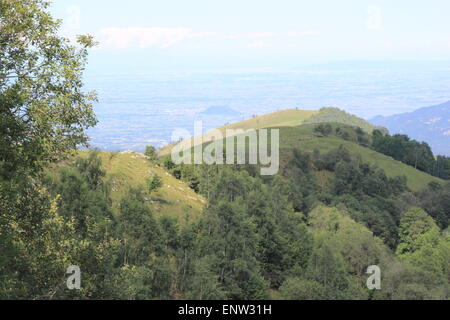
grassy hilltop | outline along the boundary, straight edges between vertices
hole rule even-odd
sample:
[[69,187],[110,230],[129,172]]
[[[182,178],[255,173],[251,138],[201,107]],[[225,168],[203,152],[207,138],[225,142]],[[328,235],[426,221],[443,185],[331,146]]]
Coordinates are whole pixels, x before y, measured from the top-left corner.
[[[288,166],[293,149],[298,149],[312,153],[316,150],[326,153],[342,145],[349,150],[353,157],[361,157],[362,161],[369,163],[383,169],[388,177],[406,176],[408,186],[413,192],[424,188],[431,182],[442,182],[442,180],[405,164],[390,157],[373,150],[366,145],[359,143],[357,129],[361,128],[363,137],[370,143],[372,130],[378,129],[382,132],[388,132],[385,128],[375,126],[362,119],[335,108],[324,108],[319,111],[298,110],[292,109],[279,111],[222,127],[218,129],[223,132],[227,129],[241,129],[246,130],[251,129],[276,128],[280,129],[280,155],[282,165]],[[314,129],[320,124],[329,124],[334,133],[325,135],[319,133]],[[159,156],[167,156],[174,145],[168,145],[159,151]]]
[[[319,110],[308,110],[290,109],[282,110],[259,116],[254,117],[250,119],[228,125],[218,128],[225,136],[226,129],[240,129],[244,130],[280,127],[295,127],[304,124],[314,124],[336,122],[353,126],[357,126],[369,133],[376,129],[387,132],[386,128],[372,125],[363,119],[336,108],[323,108]],[[169,154],[174,144],[170,144],[158,150],[159,155],[164,156]],[[192,144],[193,139],[191,139]]]
[[[299,125],[309,118],[319,113],[319,111],[309,110],[288,109],[286,110],[282,110],[260,116],[254,117],[250,119],[235,123],[231,124],[218,128],[225,136],[226,129],[234,129],[232,130],[240,129],[244,130],[265,128],[285,126],[295,126]],[[158,152],[160,156],[164,156],[169,154],[174,144],[170,144],[162,148]]]

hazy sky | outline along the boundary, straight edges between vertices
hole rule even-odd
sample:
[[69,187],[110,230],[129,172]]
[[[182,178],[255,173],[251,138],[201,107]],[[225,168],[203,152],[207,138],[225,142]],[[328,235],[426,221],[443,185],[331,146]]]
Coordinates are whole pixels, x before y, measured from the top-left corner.
[[144,68],[185,68],[189,69],[208,68],[262,68],[293,67],[311,63],[338,60],[370,60],[374,59],[403,60],[421,60],[450,59],[450,0],[316,0],[312,1],[290,0],[157,0],[53,0],[52,12],[56,16],[65,20],[64,33],[69,36],[80,33],[89,33],[95,35],[100,44],[91,57],[93,65],[108,67],[113,63],[117,66],[138,66]]

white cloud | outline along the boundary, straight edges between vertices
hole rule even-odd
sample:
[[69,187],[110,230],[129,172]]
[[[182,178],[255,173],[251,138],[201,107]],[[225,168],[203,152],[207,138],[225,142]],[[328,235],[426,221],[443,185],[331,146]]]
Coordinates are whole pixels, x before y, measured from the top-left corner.
[[242,33],[232,34],[228,36],[228,38],[233,39],[247,39],[264,38],[273,37],[277,35],[276,33],[272,32],[250,32],[246,33]]
[[258,32],[238,33],[229,35],[228,38],[231,39],[235,40],[240,39],[259,39],[263,38],[286,37],[301,37],[311,35],[315,35],[319,34],[319,32],[314,30],[307,30],[305,31],[301,31],[279,32]]
[[254,40],[245,47],[248,48],[265,48],[271,46],[270,43],[267,42],[262,40]]
[[313,35],[317,35],[321,33],[319,31],[311,30],[305,30],[307,31],[303,31],[297,32],[299,31],[289,32],[288,31],[287,36],[292,37],[299,37]]
[[210,36],[215,34],[210,32],[195,32],[188,28],[168,28],[152,27],[148,28],[142,27],[134,27],[124,28],[110,27],[102,29],[98,32],[97,37],[100,42],[100,47],[103,48],[126,49],[133,48],[168,48],[176,43],[186,39],[199,38]]
[[369,6],[367,9],[369,16],[366,23],[368,29],[371,30],[380,30],[382,27],[382,10],[380,6]]
[[121,49],[129,49],[138,48],[142,49],[149,48],[159,48],[161,49],[168,48],[182,41],[210,37],[215,37],[221,39],[242,40],[250,42],[244,47],[251,48],[264,48],[272,45],[265,40],[270,39],[275,40],[280,38],[293,37],[301,37],[318,34],[319,32],[310,30],[302,31],[280,32],[252,32],[228,34],[212,32],[198,32],[191,29],[182,27],[176,28],[146,27],[131,27],[125,28],[109,27],[101,29],[96,35],[96,39],[100,42],[100,49],[104,48]]

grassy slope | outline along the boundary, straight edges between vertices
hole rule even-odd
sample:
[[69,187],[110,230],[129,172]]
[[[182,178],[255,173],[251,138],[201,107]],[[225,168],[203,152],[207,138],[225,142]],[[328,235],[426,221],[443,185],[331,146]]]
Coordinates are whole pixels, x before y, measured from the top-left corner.
[[285,110],[282,110],[272,113],[260,116],[240,122],[228,125],[219,129],[223,131],[223,130],[227,129],[254,129],[275,127],[292,126],[297,126],[303,123],[307,119],[318,113],[318,111],[314,110],[306,110],[289,109]]
[[[315,125],[309,124],[305,124],[297,127],[277,127],[280,131],[280,167],[288,166],[292,155],[292,149],[296,148],[311,152],[318,149],[322,154],[337,148],[341,145],[345,146],[354,157],[361,156],[362,161],[375,165],[384,170],[388,177],[406,176],[408,187],[413,191],[418,191],[427,186],[430,182],[434,181],[442,183],[442,180],[425,173],[392,158],[360,145],[354,142],[348,141],[335,136],[323,137],[314,132]],[[328,172],[316,172],[320,182],[324,185],[331,179],[332,174]],[[342,124],[331,123],[333,127],[339,126],[344,130],[354,130],[350,127]],[[208,143],[204,143],[204,147],[208,145]],[[237,141],[234,145],[237,146]]]
[[[280,133],[281,163],[289,157],[290,149],[297,148],[312,151],[316,149],[324,153],[336,148],[342,144],[355,156],[359,154],[363,161],[376,165],[385,171],[388,176],[392,177],[404,175],[407,177],[408,186],[412,191],[417,191],[427,186],[430,181],[442,182],[442,180],[415,169],[380,153],[364,147],[352,142],[341,139],[337,137],[320,137],[313,132],[314,124],[310,123],[316,117],[320,123],[323,119],[319,116],[326,117],[331,113],[338,113],[341,118],[354,125],[353,120],[357,121],[356,125],[361,125],[364,120],[341,111],[328,108],[320,111],[297,110],[293,109],[283,110],[272,113],[229,125],[219,128],[223,132],[227,129],[239,129],[280,128]],[[169,154],[172,145],[169,145],[159,151],[160,156]],[[337,125],[341,126],[345,128],[345,125],[333,123],[333,128]],[[372,130],[372,125],[366,123]]]
[[[206,202],[201,196],[197,194],[184,183],[178,180],[168,173],[162,168],[149,162],[143,154],[132,152],[116,153],[102,152],[100,155],[104,169],[107,171],[107,179],[112,182],[112,199],[117,203],[125,193],[129,187],[133,187],[144,186],[147,178],[155,174],[159,175],[163,182],[163,186],[155,193],[151,195],[151,206],[155,215],[167,215],[170,217],[177,218],[181,222],[186,219],[195,218],[199,216]],[[82,155],[87,152],[81,152]]]
[[285,149],[300,148],[298,149],[312,151],[317,148],[322,154],[338,147],[342,144],[354,155],[361,155],[362,160],[371,164],[376,165],[385,171],[388,176],[392,177],[404,175],[407,177],[408,186],[412,191],[417,191],[427,186],[430,181],[442,182],[442,180],[434,177],[382,154],[349,141],[346,141],[337,137],[319,137],[315,136],[309,126],[305,126],[286,128],[280,128],[280,149]]
[[[242,130],[265,128],[275,127],[290,126],[297,126],[307,119],[318,113],[318,111],[312,110],[307,110],[287,109],[264,115],[218,128],[224,135],[227,129],[244,129]],[[170,144],[159,150],[158,155],[163,156],[169,154],[173,144]]]

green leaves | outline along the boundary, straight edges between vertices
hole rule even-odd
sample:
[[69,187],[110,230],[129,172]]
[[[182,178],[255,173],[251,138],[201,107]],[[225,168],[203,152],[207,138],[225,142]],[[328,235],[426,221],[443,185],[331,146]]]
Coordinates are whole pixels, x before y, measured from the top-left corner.
[[161,177],[155,174],[155,175],[151,177],[148,181],[148,189],[150,193],[156,192],[156,191],[162,187],[163,183]]
[[5,161],[7,166],[13,166],[16,171],[41,167],[45,162],[59,160],[78,145],[87,143],[87,137],[84,130],[96,124],[96,120],[92,110],[92,103],[97,100],[93,92],[83,93],[82,74],[87,62],[87,49],[96,44],[91,36],[78,36],[78,44],[73,44],[58,34],[60,22],[54,20],[46,10],[48,2],[39,0],[5,0],[0,3],[0,18],[2,31],[0,35],[0,104],[2,108],[0,119],[3,125],[1,130],[0,143],[3,147],[0,151],[0,161]]
[[[40,180],[43,167],[47,164],[64,158],[80,144],[86,144],[88,139],[84,129],[97,124],[91,105],[96,100],[95,93],[83,92],[82,74],[86,64],[88,50],[94,43],[92,37],[81,36],[77,45],[59,35],[60,22],[53,19],[47,10],[49,2],[42,0],[1,0],[0,5],[0,222],[0,234],[6,245],[4,252],[13,254],[7,261],[0,260],[0,270],[4,277],[2,284],[10,283],[0,289],[0,297],[51,298],[59,295],[64,282],[64,271],[68,264],[80,261],[80,252],[89,247],[89,241],[79,235],[87,236],[97,227],[85,210],[95,193],[89,194],[86,183],[75,173],[66,172],[66,177],[71,184],[66,184],[66,194],[75,194],[70,187],[78,186],[79,198],[65,203],[66,207],[59,208],[60,198],[56,195],[52,197]],[[89,177],[98,181],[94,167],[86,170]],[[67,214],[63,209],[72,210],[76,204],[76,210]],[[107,221],[108,209],[102,213]]]
[[413,208],[405,213],[402,217],[399,230],[401,242],[397,249],[397,253],[402,260],[406,261],[419,268],[434,275],[438,279],[448,284],[450,281],[448,270],[450,255],[450,237],[445,235],[441,235],[438,227],[431,217],[421,209],[417,208]]

